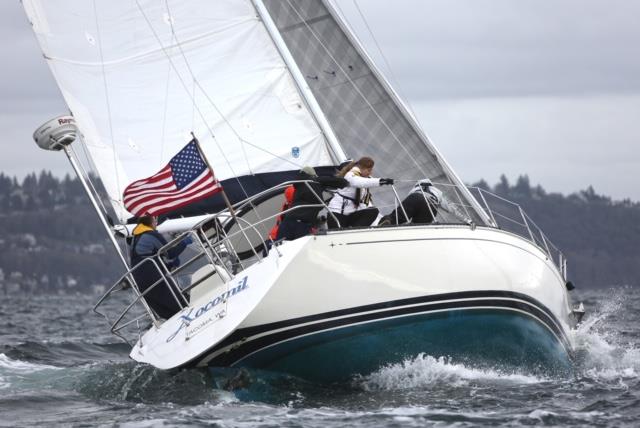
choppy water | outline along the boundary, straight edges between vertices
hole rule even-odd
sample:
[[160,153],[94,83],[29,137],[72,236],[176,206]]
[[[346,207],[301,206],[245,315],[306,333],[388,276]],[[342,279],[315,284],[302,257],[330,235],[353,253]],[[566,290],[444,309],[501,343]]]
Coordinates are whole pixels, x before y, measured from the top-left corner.
[[251,387],[238,395],[220,388],[209,371],[196,369],[167,373],[130,361],[127,356],[128,347],[109,334],[103,319],[89,312],[95,298],[87,296],[43,296],[31,297],[3,296],[0,305],[0,426],[62,425],[81,426],[110,425],[129,426],[305,426],[326,428],[348,426],[509,426],[532,425],[557,426],[639,426],[640,419],[640,289],[617,288],[594,292],[574,292],[574,299],[583,301],[589,313],[575,335],[579,346],[575,374],[564,378],[547,378],[503,371],[498,367],[489,370],[456,364],[441,356],[421,355],[400,365],[385,367],[370,376],[354,379],[350,384],[323,386],[269,373],[247,372]]

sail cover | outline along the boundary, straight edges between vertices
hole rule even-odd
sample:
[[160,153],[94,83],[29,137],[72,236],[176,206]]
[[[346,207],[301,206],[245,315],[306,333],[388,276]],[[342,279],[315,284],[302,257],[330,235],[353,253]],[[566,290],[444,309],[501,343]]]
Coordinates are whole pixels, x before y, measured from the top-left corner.
[[[95,168],[99,174],[121,222],[131,216],[122,206],[122,192],[129,183],[154,174],[191,139],[190,132],[195,132],[218,179],[230,181],[234,177],[268,178],[269,174],[296,170],[305,165],[332,165],[341,160],[331,151],[324,136],[301,96],[291,75],[250,0],[23,0],[24,7],[64,98],[75,118]],[[236,194],[247,190],[235,183]]]
[[406,181],[404,188],[414,185],[411,181],[426,177],[437,183],[449,200],[466,209],[465,215],[478,224],[484,224],[488,221],[486,215],[413,120],[396,95],[377,71],[350,31],[334,12],[330,4],[323,0],[263,0],[264,4],[327,118],[346,154],[356,159],[362,156],[371,156],[376,160],[375,174]]

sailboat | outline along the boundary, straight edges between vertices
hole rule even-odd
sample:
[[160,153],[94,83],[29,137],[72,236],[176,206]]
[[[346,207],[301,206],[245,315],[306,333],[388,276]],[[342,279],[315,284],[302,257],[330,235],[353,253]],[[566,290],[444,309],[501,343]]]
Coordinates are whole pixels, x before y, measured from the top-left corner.
[[[23,5],[71,114],[47,123],[36,132],[37,144],[46,149],[65,151],[81,179],[126,269],[94,308],[109,319],[112,332],[132,344],[131,359],[165,369],[200,366],[257,368],[323,381],[339,381],[423,354],[519,368],[563,370],[570,366],[573,346],[571,332],[583,312],[570,302],[564,257],[520,207],[481,189],[467,188],[421,129],[411,112],[374,64],[335,5],[327,0],[117,0],[23,0]],[[284,188],[299,181],[298,169],[308,165],[327,175],[347,159],[365,155],[376,158],[376,175],[395,178],[395,186],[373,192],[377,207],[392,210],[419,179],[430,178],[446,200],[433,223],[376,227],[325,229],[295,240],[271,242],[267,236],[282,206]],[[160,253],[165,253],[189,236],[194,242],[179,268],[171,269],[160,258],[148,260],[163,278],[157,286],[173,285],[181,311],[163,320],[150,308],[131,274],[140,266],[130,266],[122,238],[131,234],[131,216],[121,198],[127,184],[156,173],[188,140],[194,133],[230,200],[228,207],[219,195],[171,211],[157,230],[175,236]],[[103,205],[94,183],[90,182],[75,146],[87,153],[86,163],[98,173],[110,203]],[[318,197],[319,208],[326,208],[323,194]],[[124,295],[131,297],[113,312]]]

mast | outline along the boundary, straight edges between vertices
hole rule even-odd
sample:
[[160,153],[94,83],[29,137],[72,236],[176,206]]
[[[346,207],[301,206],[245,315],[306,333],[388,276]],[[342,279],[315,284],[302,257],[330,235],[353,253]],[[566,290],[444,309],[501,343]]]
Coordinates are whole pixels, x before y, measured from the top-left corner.
[[328,141],[336,165],[342,162],[348,158],[338,140],[329,122],[306,81],[303,75],[276,26],[262,0],[251,0],[254,6],[285,63],[294,80],[299,91],[311,111],[314,118]]

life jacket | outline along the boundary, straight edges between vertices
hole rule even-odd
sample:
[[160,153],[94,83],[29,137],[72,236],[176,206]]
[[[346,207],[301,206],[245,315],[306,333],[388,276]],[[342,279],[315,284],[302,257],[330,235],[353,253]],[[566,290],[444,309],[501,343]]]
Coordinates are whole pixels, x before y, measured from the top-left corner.
[[140,262],[143,259],[150,256],[152,256],[155,254],[139,254],[136,248],[139,241],[141,237],[145,234],[154,232],[154,229],[150,227],[143,224],[138,224],[134,229],[132,233],[133,236],[130,241],[131,257],[131,265],[133,266]]
[[[291,207],[294,199],[295,193],[295,189],[294,185],[290,185],[285,189],[284,193],[285,197],[285,201],[282,206],[280,211],[283,212]],[[270,240],[276,240],[277,238],[279,227],[283,219],[284,215],[280,214],[277,218],[275,224],[270,231],[269,236]]]
[[[364,195],[362,195],[362,188],[356,188],[355,195],[354,199],[339,192],[336,193],[343,198],[343,202],[342,207],[341,214],[344,214],[344,210],[347,203],[347,201],[351,201],[355,207],[357,209],[361,203],[368,206],[372,199],[371,193],[369,189],[365,189]],[[356,167],[350,171],[356,176],[361,177],[361,173]]]
[[[144,259],[150,257],[156,257],[157,255],[155,252],[147,254],[140,253],[137,248],[139,242],[143,235],[152,235],[161,245],[165,245],[166,241],[160,233],[154,229],[148,226],[139,223],[134,229],[132,233],[133,237],[129,239],[131,252],[131,266],[134,266]],[[170,260],[165,253],[163,260],[168,268],[177,267],[180,263],[178,256]]]

